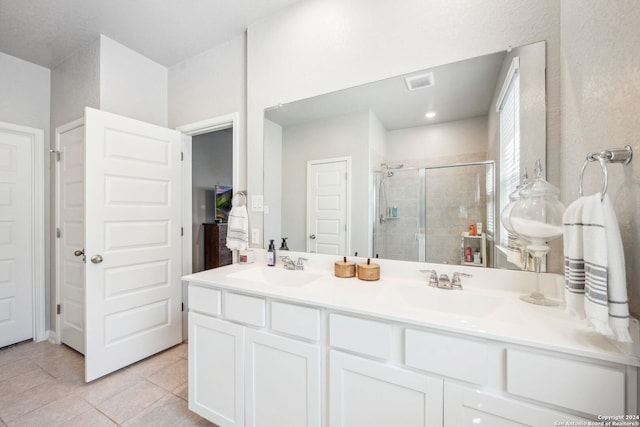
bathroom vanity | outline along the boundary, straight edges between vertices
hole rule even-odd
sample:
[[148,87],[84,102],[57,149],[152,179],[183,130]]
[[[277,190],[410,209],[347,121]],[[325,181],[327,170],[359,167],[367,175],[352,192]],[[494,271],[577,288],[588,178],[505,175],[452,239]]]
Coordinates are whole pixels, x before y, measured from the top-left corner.
[[[261,251],[255,264],[233,265],[184,277],[189,283],[189,408],[219,426],[463,426],[559,425],[567,421],[601,420],[614,416],[637,422],[639,349],[637,320],[632,321],[633,344],[617,345],[589,330],[583,322],[567,316],[561,308],[538,307],[519,300],[518,296],[532,289],[536,277],[532,273],[394,261],[381,261],[382,280],[371,282],[333,277],[333,256],[289,253],[309,258],[304,271],[287,271],[280,265],[268,268]],[[454,271],[471,273],[475,276],[463,279],[463,290],[445,290],[427,286],[428,276],[419,270],[436,268],[451,276]],[[546,273],[544,277],[547,295],[561,295],[562,277]]]

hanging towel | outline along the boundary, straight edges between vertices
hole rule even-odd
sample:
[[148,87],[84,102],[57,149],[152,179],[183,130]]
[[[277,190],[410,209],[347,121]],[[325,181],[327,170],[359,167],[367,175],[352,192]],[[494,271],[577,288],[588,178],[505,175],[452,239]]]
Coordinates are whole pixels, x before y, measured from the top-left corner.
[[565,292],[566,310],[570,315],[579,317],[581,319],[585,318],[584,300],[585,286],[584,253],[582,215],[586,197],[581,197],[568,206],[563,216],[563,235],[564,257]]
[[237,195],[232,198],[232,208],[228,217],[227,239],[226,246],[232,250],[243,250],[248,248],[248,213],[244,201],[244,197],[240,197]]
[[583,208],[582,217],[585,284],[584,290],[585,294],[584,305],[587,321],[590,327],[604,335],[621,342],[630,342],[629,325],[629,316],[624,263],[624,256],[618,224],[613,207],[607,194],[601,202],[601,194],[585,197]]

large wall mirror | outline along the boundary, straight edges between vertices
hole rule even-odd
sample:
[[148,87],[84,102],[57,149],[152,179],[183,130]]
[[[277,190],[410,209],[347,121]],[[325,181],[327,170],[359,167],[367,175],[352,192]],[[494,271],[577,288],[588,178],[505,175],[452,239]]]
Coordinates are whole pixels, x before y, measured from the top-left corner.
[[[507,236],[500,226],[500,206],[505,203],[504,182],[508,173],[520,177],[525,168],[532,169],[536,159],[545,160],[546,122],[545,73],[545,42],[539,42],[399,76],[393,78],[268,108],[264,111],[264,236],[277,242],[285,236],[290,250],[347,255],[378,256],[382,258],[507,268],[521,267],[505,248]],[[468,236],[470,225],[482,229],[478,236]],[[505,134],[505,126],[513,130]]]

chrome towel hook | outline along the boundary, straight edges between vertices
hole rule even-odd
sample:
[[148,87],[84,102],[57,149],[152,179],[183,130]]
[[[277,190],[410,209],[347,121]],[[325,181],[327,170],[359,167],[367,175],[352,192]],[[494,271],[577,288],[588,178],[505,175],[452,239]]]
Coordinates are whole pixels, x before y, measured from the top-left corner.
[[608,173],[606,163],[621,163],[625,165],[631,162],[633,154],[632,148],[628,145],[622,148],[607,149],[598,153],[588,153],[580,171],[579,184],[579,194],[582,198],[583,194],[583,181],[585,169],[589,163],[597,160],[600,163],[603,177],[601,193],[601,200],[603,200],[607,190],[608,182]]

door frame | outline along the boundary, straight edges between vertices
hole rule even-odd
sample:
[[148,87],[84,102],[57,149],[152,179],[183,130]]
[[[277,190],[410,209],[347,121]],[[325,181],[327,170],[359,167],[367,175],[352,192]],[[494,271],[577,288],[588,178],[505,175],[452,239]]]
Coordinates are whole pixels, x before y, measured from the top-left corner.
[[32,303],[33,317],[33,340],[37,342],[48,338],[46,327],[46,302],[45,297],[46,293],[45,272],[45,204],[44,179],[45,175],[44,164],[44,130],[0,121],[0,129],[16,133],[30,135],[32,152],[31,163],[33,180],[31,196],[32,222],[31,226],[32,236],[32,255],[31,264],[33,299]]
[[60,290],[61,280],[59,268],[60,254],[60,240],[57,236],[57,231],[60,226],[60,195],[58,191],[58,185],[60,181],[60,163],[56,158],[59,152],[61,134],[68,132],[79,127],[84,126],[84,117],[80,118],[55,128],[55,133],[54,148],[49,151],[53,154],[52,159],[55,165],[54,168],[54,186],[52,191],[53,199],[54,216],[52,219],[53,226],[51,235],[55,242],[52,246],[54,250],[52,258],[52,276],[55,281],[55,301],[52,309],[55,313],[55,325],[53,341],[57,344],[61,344],[60,315],[55,309],[60,302],[61,294]]
[[322,159],[307,160],[306,206],[307,213],[306,218],[306,230],[305,239],[307,242],[306,250],[309,251],[309,242],[308,237],[310,232],[309,228],[311,207],[310,206],[311,202],[309,198],[309,186],[311,175],[311,166],[319,164],[331,163],[346,162],[346,176],[345,180],[346,192],[346,203],[345,236],[345,253],[351,253],[351,243],[352,239],[351,232],[351,201],[352,197],[351,192],[351,179],[352,173],[351,156],[344,156],[346,157],[341,157]]
[[[182,275],[191,274],[193,268],[192,255],[192,235],[191,231],[192,217],[192,137],[212,132],[232,128],[232,186],[234,192],[241,190],[240,169],[240,154],[241,150],[240,143],[241,139],[240,116],[238,112],[215,117],[177,127],[175,128],[183,134],[183,195],[182,199],[183,207],[183,216],[182,220],[184,233],[182,243]],[[183,318],[183,337],[187,337],[188,331],[187,325],[188,301],[186,293],[186,282],[183,281],[183,299],[184,305]]]

